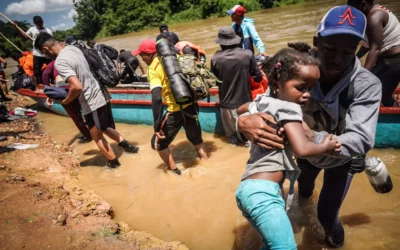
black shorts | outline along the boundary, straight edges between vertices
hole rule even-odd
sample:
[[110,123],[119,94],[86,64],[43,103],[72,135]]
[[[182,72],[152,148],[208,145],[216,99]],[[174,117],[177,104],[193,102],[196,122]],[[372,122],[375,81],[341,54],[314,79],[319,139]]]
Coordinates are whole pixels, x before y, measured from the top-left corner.
[[161,151],[162,150],[167,149],[174,139],[181,128],[184,127],[187,139],[194,145],[198,145],[203,143],[201,127],[198,119],[194,118],[193,116],[197,117],[198,113],[198,104],[192,104],[181,111],[173,112],[168,112],[164,115],[163,120],[160,131],[162,131],[165,137],[164,139],[158,139],[154,134],[151,140],[151,144],[153,149]]
[[38,80],[39,85],[41,82],[42,84],[41,80],[42,76],[42,68],[44,64],[46,64],[50,63],[50,60],[45,57],[35,56],[34,55],[34,60],[33,64],[34,70],[34,75]]
[[89,129],[92,129],[95,125],[97,129],[101,131],[105,131],[107,128],[111,128],[115,129],[115,125],[113,117],[111,108],[111,104],[108,102],[107,104],[90,113],[86,115],[84,115],[86,123]]

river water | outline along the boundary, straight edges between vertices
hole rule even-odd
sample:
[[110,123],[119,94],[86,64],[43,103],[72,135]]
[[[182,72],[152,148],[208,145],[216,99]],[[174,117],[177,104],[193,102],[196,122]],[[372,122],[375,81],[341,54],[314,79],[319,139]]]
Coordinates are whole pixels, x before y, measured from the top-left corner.
[[[123,166],[114,170],[105,169],[106,160],[93,143],[81,144],[74,140],[79,134],[70,119],[46,112],[41,112],[37,118],[43,122],[45,130],[57,140],[74,146],[81,156],[81,170],[79,179],[88,189],[92,189],[111,204],[115,212],[115,220],[128,222],[135,229],[149,232],[159,238],[168,241],[178,240],[185,243],[190,249],[199,250],[251,250],[260,248],[260,239],[242,216],[237,208],[234,195],[249,156],[248,149],[229,145],[221,138],[215,135],[204,133],[203,138],[210,157],[209,161],[199,161],[196,157],[196,153],[181,131],[171,146],[175,158],[183,172],[181,177],[165,171],[163,164],[157,153],[150,148],[150,139],[154,129],[148,126],[117,124],[118,131],[127,139],[140,147],[140,153],[136,155],[129,155],[119,150],[115,143],[112,144]],[[348,195],[341,210],[340,217],[346,230],[346,242],[343,249],[399,249],[400,223],[400,192],[397,186],[400,182],[400,150],[384,149],[386,150],[372,150],[368,155],[380,157],[386,164],[390,171],[394,187],[391,193],[383,195],[374,192],[364,173],[356,175]],[[305,41],[310,43],[320,20],[329,8],[345,1],[317,1],[301,5],[272,9],[251,13],[247,16],[255,18],[258,32],[266,44],[268,53],[274,53],[289,41]],[[313,198],[307,201],[295,199],[289,214],[294,230],[299,249],[324,249],[323,233],[316,218],[316,206],[322,178],[319,176]],[[213,42],[219,27],[230,24],[230,19],[224,18],[198,21],[171,26],[170,30],[176,31],[182,40],[187,40],[202,45],[210,55],[218,48]],[[135,49],[142,39],[149,38],[154,39],[157,34],[157,29],[140,32],[104,40],[104,42],[120,49]],[[395,1],[380,1],[396,13],[400,14],[400,4]]]

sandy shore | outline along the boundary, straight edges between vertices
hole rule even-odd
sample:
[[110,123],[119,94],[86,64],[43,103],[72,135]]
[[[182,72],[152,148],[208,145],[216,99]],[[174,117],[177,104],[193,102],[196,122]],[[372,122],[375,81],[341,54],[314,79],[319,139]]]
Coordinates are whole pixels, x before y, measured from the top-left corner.
[[[80,164],[79,157],[73,148],[65,144],[57,144],[41,127],[33,118],[25,118],[7,123],[0,123],[0,136],[5,136],[5,140],[0,143],[0,249],[163,249],[180,250],[189,249],[181,242],[164,242],[145,232],[136,231],[123,222],[117,222],[113,220],[113,209],[109,204],[92,191],[84,189],[77,179]],[[18,107],[24,107],[32,103],[26,98],[13,95],[13,101],[5,104],[9,110]],[[22,150],[14,150],[6,147],[13,143],[34,144],[40,144],[37,148]]]

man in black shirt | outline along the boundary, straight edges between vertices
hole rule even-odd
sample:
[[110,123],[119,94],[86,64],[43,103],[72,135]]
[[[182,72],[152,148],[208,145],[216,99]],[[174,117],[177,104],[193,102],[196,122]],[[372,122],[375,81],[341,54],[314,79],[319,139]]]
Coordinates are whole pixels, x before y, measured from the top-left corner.
[[223,27],[218,31],[218,36],[215,40],[216,43],[220,44],[221,50],[216,52],[216,53],[211,60],[211,70],[222,82],[219,86],[219,96],[221,113],[221,117],[225,133],[228,139],[228,142],[237,145],[240,141],[237,135],[236,126],[237,114],[236,109],[247,102],[251,102],[250,80],[250,76],[257,82],[261,83],[262,79],[262,75],[257,66],[254,55],[250,50],[242,49],[241,46],[241,38],[235,34],[233,27]]
[[157,41],[163,38],[167,40],[174,45],[178,43],[179,42],[179,38],[176,33],[173,32],[168,30],[168,26],[167,24],[163,24],[159,26],[160,34],[156,37],[156,41]]
[[120,53],[117,59],[117,64],[118,70],[121,74],[121,83],[130,83],[138,81],[141,81],[141,78],[137,76],[135,72],[136,72],[137,67],[141,67],[140,68],[143,76],[145,73],[144,67],[142,65],[136,57],[132,55],[132,51],[130,51],[120,50]]

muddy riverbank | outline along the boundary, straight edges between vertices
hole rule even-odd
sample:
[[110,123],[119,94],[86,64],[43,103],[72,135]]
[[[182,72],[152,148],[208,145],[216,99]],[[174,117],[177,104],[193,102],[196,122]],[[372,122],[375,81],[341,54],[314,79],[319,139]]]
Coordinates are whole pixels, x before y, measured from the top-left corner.
[[[148,233],[136,231],[123,222],[117,222],[113,220],[114,213],[111,205],[92,191],[85,189],[78,180],[77,176],[80,169],[80,163],[79,156],[74,149],[66,144],[55,142],[51,136],[44,132],[40,124],[33,118],[27,118],[7,123],[0,123],[0,136],[5,136],[5,140],[0,142],[0,249],[135,249],[166,249],[183,250],[187,249],[182,242],[165,242],[154,237]],[[24,97],[12,96],[14,100],[6,104],[8,108],[22,107],[33,103]],[[14,150],[6,147],[14,143],[33,144],[38,144],[37,148],[22,150]]]

